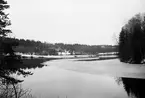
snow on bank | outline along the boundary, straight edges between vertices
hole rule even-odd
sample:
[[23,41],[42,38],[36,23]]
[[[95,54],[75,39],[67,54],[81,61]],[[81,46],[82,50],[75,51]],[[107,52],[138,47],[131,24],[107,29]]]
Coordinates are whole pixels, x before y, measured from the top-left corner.
[[39,58],[43,57],[44,58],[63,58],[67,59],[72,58],[84,58],[88,59],[95,58],[95,59],[104,58],[117,57],[117,55],[101,55],[103,56],[99,55],[101,56],[91,55],[46,55],[48,56],[44,55],[37,55],[31,54],[33,55],[28,54],[18,53],[15,54],[19,55],[30,58],[30,57]]

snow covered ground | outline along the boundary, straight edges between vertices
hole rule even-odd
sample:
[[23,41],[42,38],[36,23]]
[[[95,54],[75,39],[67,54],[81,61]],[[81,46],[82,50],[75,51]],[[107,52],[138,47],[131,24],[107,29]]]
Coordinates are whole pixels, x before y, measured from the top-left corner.
[[80,57],[84,58],[85,57],[92,57],[96,55],[37,55],[31,54],[33,55],[28,54],[18,53],[15,54],[27,57],[32,57],[36,58],[40,57],[49,58],[69,58]]
[[41,57],[46,58],[60,58],[69,59],[74,58],[72,59],[77,58],[86,58],[83,60],[88,59],[86,60],[90,59],[95,58],[93,59],[106,58],[117,57],[117,55],[102,55],[98,56],[94,55],[60,55],[62,56],[58,55],[46,55],[48,56],[44,55],[33,55],[27,54],[17,53],[15,54],[19,55],[30,58],[30,57],[39,58]]

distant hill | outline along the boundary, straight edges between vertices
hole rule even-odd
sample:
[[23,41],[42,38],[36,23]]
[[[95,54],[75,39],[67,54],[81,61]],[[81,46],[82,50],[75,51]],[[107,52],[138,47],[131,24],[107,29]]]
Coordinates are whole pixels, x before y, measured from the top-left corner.
[[71,54],[81,54],[79,55],[88,54],[94,54],[108,52],[117,52],[117,46],[107,45],[92,45],[76,44],[72,44],[56,43],[55,44],[38,41],[30,40],[19,39],[13,38],[6,38],[4,39],[8,42],[11,42],[19,44],[16,48],[15,46],[14,48],[16,52],[27,53],[31,54],[48,55],[56,55],[60,52],[66,52],[66,51],[70,53]]

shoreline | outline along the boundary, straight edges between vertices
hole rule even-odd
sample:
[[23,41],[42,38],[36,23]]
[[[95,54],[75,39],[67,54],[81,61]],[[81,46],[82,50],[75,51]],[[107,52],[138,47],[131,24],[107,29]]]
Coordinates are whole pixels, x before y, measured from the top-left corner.
[[86,59],[76,60],[79,61],[95,61],[108,60],[113,59],[117,59],[119,57],[99,57],[97,58]]

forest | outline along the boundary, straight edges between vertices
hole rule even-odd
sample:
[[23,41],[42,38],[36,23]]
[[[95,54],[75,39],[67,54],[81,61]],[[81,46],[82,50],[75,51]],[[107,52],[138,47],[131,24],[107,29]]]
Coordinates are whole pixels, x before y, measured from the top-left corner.
[[133,63],[137,64],[144,63],[145,55],[145,13],[139,13],[134,16],[123,26],[119,36],[119,55],[120,61],[124,62]]
[[[117,46],[109,45],[90,45],[76,44],[72,44],[56,43],[49,43],[38,41],[21,39],[13,38],[7,38],[9,37],[5,38],[5,42],[9,43],[9,42],[14,44],[11,46],[15,46],[14,49],[14,51],[22,53],[36,54],[43,55],[58,55],[58,52],[62,52],[67,51],[71,54],[77,54],[81,55],[88,54],[94,54],[108,52],[117,52]],[[1,40],[2,38],[2,37],[0,38]]]

